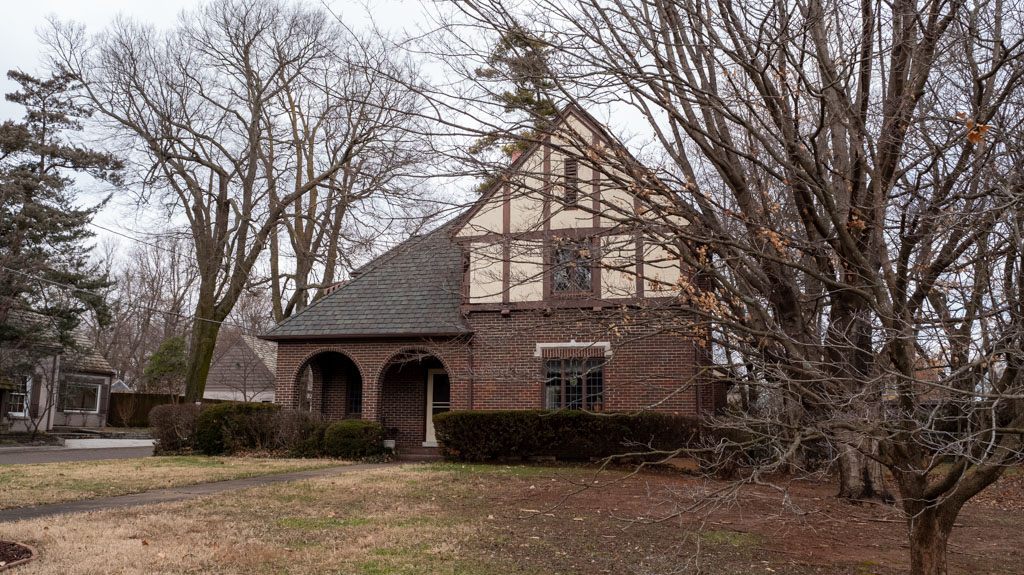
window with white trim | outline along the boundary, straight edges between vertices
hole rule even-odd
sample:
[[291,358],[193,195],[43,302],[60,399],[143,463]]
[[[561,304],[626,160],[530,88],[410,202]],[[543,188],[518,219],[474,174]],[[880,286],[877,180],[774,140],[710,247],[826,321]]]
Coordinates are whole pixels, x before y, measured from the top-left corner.
[[105,382],[103,377],[76,375],[66,376],[64,388],[63,407],[64,411],[94,413],[98,414],[102,392],[102,387]]
[[562,409],[596,411],[603,411],[603,361],[577,358],[567,358],[565,359],[553,359],[546,362],[546,377],[544,403],[545,409]]
[[16,389],[10,394],[8,408],[8,417],[26,418],[30,416],[29,411],[31,390],[32,388],[32,377],[28,376],[16,376],[15,381]]

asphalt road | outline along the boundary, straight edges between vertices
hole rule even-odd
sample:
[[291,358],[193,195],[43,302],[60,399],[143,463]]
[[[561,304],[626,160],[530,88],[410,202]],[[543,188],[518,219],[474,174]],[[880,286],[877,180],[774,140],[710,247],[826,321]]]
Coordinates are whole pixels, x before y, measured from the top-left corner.
[[153,446],[136,447],[73,449],[54,447],[46,447],[29,450],[15,449],[0,449],[0,465],[84,461],[91,460],[114,459],[139,458],[153,456]]

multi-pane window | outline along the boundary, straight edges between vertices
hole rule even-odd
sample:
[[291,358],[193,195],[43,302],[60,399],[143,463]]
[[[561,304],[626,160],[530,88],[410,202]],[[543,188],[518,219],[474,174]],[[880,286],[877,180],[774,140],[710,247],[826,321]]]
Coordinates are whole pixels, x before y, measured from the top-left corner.
[[563,177],[564,189],[563,191],[564,195],[563,199],[565,204],[571,207],[577,204],[579,196],[578,159],[571,157],[566,157],[563,164],[564,172]]
[[596,360],[576,359],[549,360],[546,364],[545,409],[565,409],[595,411],[603,411],[603,362]]
[[17,376],[15,379],[15,390],[9,395],[8,415],[12,417],[29,417],[29,399],[31,392],[32,378],[27,376]]
[[592,288],[592,245],[589,240],[560,242],[555,248],[553,258],[553,292],[590,292]]
[[356,367],[352,365],[347,378],[347,412],[351,414],[357,414],[362,412],[363,387],[361,375]]
[[95,413],[99,411],[100,400],[102,392],[102,386],[105,380],[99,377],[73,375],[67,377],[65,384],[63,407],[65,411],[91,412]]

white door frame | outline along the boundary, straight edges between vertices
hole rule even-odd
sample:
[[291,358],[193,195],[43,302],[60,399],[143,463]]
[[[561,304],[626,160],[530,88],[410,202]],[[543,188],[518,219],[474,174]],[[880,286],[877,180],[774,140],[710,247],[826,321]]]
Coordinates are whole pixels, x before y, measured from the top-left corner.
[[[427,370],[426,402],[426,420],[425,439],[423,443],[423,447],[437,447],[437,442],[432,419],[433,410],[435,406],[433,401],[434,383],[434,376],[439,374],[447,376],[447,372],[441,368],[432,368]],[[449,402],[441,407],[446,407],[451,408],[450,395]]]

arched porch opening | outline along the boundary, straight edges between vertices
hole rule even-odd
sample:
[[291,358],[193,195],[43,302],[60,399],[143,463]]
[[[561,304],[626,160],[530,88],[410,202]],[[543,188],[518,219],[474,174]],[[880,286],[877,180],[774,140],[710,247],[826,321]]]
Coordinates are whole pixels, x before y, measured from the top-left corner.
[[350,418],[361,418],[363,410],[363,379],[359,368],[354,361],[345,354],[335,351],[325,351],[310,358],[299,371],[297,384],[299,409],[321,415],[327,422]]
[[398,446],[413,447],[434,447],[436,443],[432,422],[432,415],[451,410],[452,390],[449,370],[438,356],[428,351],[418,350],[407,350],[394,355],[382,368],[380,378],[380,420],[387,432],[389,438],[395,439]]

